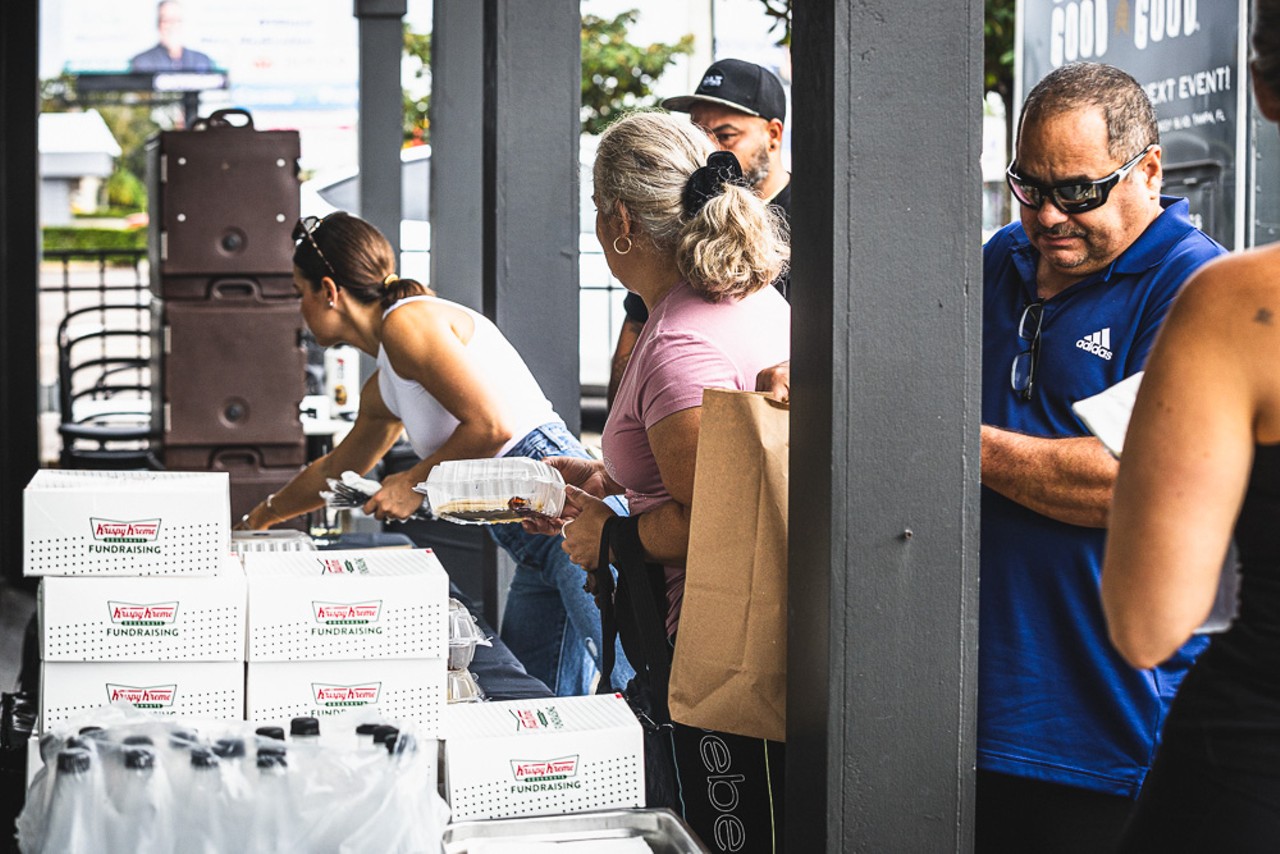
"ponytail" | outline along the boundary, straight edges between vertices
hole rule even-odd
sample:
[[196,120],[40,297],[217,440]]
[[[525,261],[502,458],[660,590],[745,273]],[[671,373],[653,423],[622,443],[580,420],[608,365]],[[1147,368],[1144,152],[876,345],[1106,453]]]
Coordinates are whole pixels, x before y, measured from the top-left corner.
[[785,225],[780,215],[751,190],[732,182],[722,183],[722,191],[707,199],[686,222],[678,235],[675,254],[678,269],[694,290],[710,302],[746,296],[772,283],[786,268],[790,255]]
[[385,309],[406,298],[423,295],[434,296],[434,291],[427,286],[414,279],[408,278],[400,278],[394,274],[389,274],[383,281],[378,289],[381,305]]

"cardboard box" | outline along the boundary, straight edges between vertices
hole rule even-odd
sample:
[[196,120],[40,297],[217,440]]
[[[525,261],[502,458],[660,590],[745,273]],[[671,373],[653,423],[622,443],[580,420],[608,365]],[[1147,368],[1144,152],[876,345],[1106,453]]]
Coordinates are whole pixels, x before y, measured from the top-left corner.
[[247,604],[244,573],[237,558],[227,556],[223,573],[209,577],[98,577],[76,578],[48,576],[41,580],[38,599],[41,658],[46,661],[244,661]]
[[63,576],[104,575],[129,576],[217,574],[230,550],[229,482],[227,473],[47,470],[39,470],[24,490],[24,574]]
[[427,738],[439,738],[445,701],[446,662],[438,659],[382,659],[358,661],[254,662],[248,665],[247,696],[247,718],[258,724],[288,724],[293,717],[310,716],[320,719],[323,734],[325,720],[363,706],[376,707],[384,717],[415,722],[420,735]]
[[151,714],[166,717],[244,720],[244,664],[240,662],[182,662],[47,662],[42,665],[41,700],[41,725],[46,731],[67,719],[113,702],[127,701]]
[[430,549],[250,553],[245,555],[245,570],[248,577],[248,661],[270,661],[385,659],[442,659],[448,656],[448,575]]
[[446,798],[450,804],[454,821],[576,812],[600,809],[644,806],[644,775],[642,729],[621,694],[515,701],[450,705],[446,711],[445,742]]

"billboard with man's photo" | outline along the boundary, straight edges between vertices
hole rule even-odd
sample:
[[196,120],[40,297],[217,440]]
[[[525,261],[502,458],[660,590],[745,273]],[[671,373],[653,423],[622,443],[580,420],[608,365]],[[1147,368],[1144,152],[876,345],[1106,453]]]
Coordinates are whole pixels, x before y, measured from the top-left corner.
[[[155,88],[167,91],[200,91],[200,114],[234,105],[252,111],[257,127],[354,128],[358,95],[357,25],[351,0],[120,0],[42,0],[41,77],[111,75],[138,81],[154,81]],[[219,74],[225,81],[225,90],[217,86]]]

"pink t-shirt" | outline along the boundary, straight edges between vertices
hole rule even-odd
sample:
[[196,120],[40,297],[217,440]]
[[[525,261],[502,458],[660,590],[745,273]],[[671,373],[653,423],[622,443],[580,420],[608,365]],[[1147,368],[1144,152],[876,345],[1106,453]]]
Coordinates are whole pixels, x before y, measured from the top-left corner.
[[[603,461],[611,478],[624,487],[632,515],[643,513],[672,498],[665,489],[646,431],[671,414],[701,405],[703,388],[753,390],[758,372],[790,358],[790,306],[774,287],[766,287],[745,298],[714,303],[703,300],[687,283],[680,282],[652,309],[629,360],[602,436]],[[668,609],[666,631],[672,635],[678,621],[684,583],[684,567],[667,566],[665,580]]]

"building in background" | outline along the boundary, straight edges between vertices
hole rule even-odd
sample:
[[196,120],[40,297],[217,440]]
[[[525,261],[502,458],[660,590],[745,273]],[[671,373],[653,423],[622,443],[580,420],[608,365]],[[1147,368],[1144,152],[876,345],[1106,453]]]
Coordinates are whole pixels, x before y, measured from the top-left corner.
[[40,205],[42,221],[46,225],[66,225],[72,222],[74,213],[97,210],[100,206],[104,182],[113,172],[116,160],[123,152],[97,110],[77,113],[44,113],[39,118],[40,172],[41,176]]

